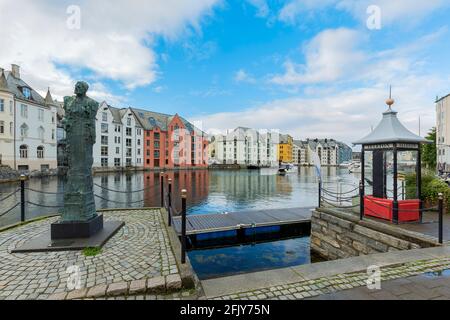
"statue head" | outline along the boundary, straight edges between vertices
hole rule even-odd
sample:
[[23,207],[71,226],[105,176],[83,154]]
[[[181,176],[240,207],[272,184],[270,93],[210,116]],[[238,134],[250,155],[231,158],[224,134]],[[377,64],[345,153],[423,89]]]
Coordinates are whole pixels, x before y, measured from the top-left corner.
[[75,94],[80,97],[83,96],[85,96],[89,88],[88,84],[86,82],[80,81],[76,83],[75,88]]

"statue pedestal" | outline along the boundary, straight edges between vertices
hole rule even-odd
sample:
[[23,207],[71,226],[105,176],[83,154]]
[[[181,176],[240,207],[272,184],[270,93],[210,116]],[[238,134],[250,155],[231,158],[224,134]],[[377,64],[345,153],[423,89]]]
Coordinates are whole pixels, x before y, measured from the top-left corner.
[[51,225],[51,239],[54,240],[70,239],[89,238],[99,232],[103,229],[103,215],[97,215],[97,216],[87,221],[83,222],[58,222]]

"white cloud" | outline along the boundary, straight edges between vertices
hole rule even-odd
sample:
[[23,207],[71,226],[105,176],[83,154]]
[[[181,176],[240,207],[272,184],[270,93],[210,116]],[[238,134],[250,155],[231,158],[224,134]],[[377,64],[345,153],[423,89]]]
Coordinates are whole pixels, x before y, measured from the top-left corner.
[[331,4],[335,4],[336,0],[291,0],[283,6],[280,10],[278,14],[278,19],[286,23],[292,24],[296,23],[298,18],[303,14],[312,14],[312,11],[315,10],[322,9]]
[[[39,89],[50,85],[57,95],[71,94],[74,78],[78,75],[73,71],[88,69],[97,83],[105,78],[120,81],[129,89],[150,84],[156,80],[159,74],[156,55],[152,46],[154,37],[161,36],[171,41],[186,33],[189,28],[200,30],[201,19],[210,12],[218,0],[187,0],[183,1],[171,0],[162,1],[154,0],[144,2],[137,0],[98,0],[94,1],[82,0],[77,2],[81,10],[81,30],[70,30],[65,22],[69,16],[65,11],[72,2],[64,1],[0,0],[0,38],[2,43],[0,53],[0,65],[6,68],[11,63],[18,63],[23,67],[24,71]],[[71,72],[60,66],[68,66]]]
[[422,0],[291,0],[280,9],[278,15],[278,19],[283,22],[293,24],[313,16],[315,11],[331,8],[348,12],[358,20],[365,24],[368,17],[367,8],[371,5],[379,6],[381,10],[382,26],[394,23],[411,24],[417,23],[425,17],[437,10],[446,6],[449,6],[449,2],[445,0],[430,0],[426,1]]
[[[450,81],[450,76],[432,72],[428,67],[429,62],[423,52],[428,50],[448,32],[444,28],[407,44],[389,50],[368,52],[362,52],[357,44],[348,46],[348,41],[342,41],[347,37],[364,40],[345,29],[328,30],[318,35],[306,48],[306,65],[300,66],[287,62],[287,73],[271,79],[277,83],[294,87],[300,84],[305,86],[302,95],[258,104],[239,112],[224,112],[200,117],[196,120],[202,120],[206,130],[222,130],[239,126],[258,128],[275,129],[292,134],[296,138],[332,137],[350,143],[368,133],[371,126],[376,126],[381,118],[381,113],[387,108],[384,102],[387,97],[389,84],[393,84],[393,95],[396,101],[394,109],[398,111],[400,120],[413,132],[419,133],[419,116],[422,124],[422,135],[435,124],[434,100],[437,93],[447,92]],[[333,40],[322,42],[326,38],[332,38],[347,49],[341,50],[333,45]],[[344,34],[343,38],[338,37],[340,33]]]
[[381,12],[382,26],[398,22],[404,24],[414,24],[439,9],[449,5],[448,1],[444,0],[429,0],[425,1],[421,0],[357,0],[338,0],[336,6],[337,8],[345,10],[353,14],[356,18],[364,23],[367,19],[368,16],[366,11],[369,5],[375,5],[381,8]]
[[234,76],[234,81],[238,83],[241,82],[251,83],[255,83],[256,81],[252,76],[247,73],[244,69],[241,69],[237,71]]
[[289,60],[284,63],[285,73],[281,75],[277,75],[272,78],[271,82],[281,85],[293,85],[336,81],[345,75],[354,72],[356,67],[365,61],[365,55],[357,48],[363,37],[356,31],[344,28],[338,29],[331,29],[321,32],[308,43],[305,45],[304,52],[306,63],[303,65],[298,65]]
[[[237,112],[225,112],[204,116],[199,116],[192,120],[202,121],[204,129],[210,132],[218,132],[228,129],[243,126],[254,128],[277,129],[284,133],[290,133],[296,138],[313,138],[317,137],[326,138],[335,138],[350,143],[367,134],[372,126],[376,126],[381,118],[381,113],[387,109],[384,102],[388,95],[388,88],[384,86],[376,86],[369,88],[351,89],[328,95],[312,97],[299,97],[276,100]],[[411,77],[399,83],[392,89],[396,103],[393,108],[398,111],[400,120],[413,132],[418,133],[418,117],[421,116],[422,128],[422,135],[435,124],[434,113],[428,111],[434,108],[434,91],[445,87],[445,82],[450,79],[438,80],[430,75],[421,77]]]
[[268,4],[266,0],[247,0],[248,4],[249,3],[257,9],[257,16],[260,17],[266,17],[269,15],[270,11],[269,5]]

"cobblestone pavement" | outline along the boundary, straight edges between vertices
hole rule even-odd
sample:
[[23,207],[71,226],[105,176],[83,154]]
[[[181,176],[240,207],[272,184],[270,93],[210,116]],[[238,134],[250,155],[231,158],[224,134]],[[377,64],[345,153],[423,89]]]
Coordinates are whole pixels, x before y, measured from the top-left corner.
[[[368,297],[373,299],[396,296],[405,299],[421,298],[428,299],[440,298],[441,299],[450,298],[450,280],[446,276],[434,277],[429,273],[435,273],[450,269],[450,257],[448,258],[411,262],[400,266],[381,268],[381,281],[382,290],[370,290],[366,289],[368,276],[366,272],[344,274],[299,282],[229,295],[214,297],[212,298],[216,300],[228,300],[232,299],[241,300],[290,300],[303,299],[315,297],[326,299],[350,299],[345,296],[356,298],[361,292],[360,300]],[[444,271],[445,275],[449,271]]]
[[[100,289],[112,284],[120,284],[114,288],[118,293],[132,288],[147,285],[147,279],[162,279],[162,287],[166,286],[170,277],[175,283],[172,288],[178,288],[181,284],[178,268],[162,218],[158,210],[134,210],[130,211],[114,211],[104,212],[105,220],[120,220],[125,222],[125,226],[104,246],[100,254],[89,257],[78,251],[42,253],[10,254],[11,250],[19,246],[29,239],[38,236],[42,231],[47,230],[57,218],[53,218],[32,223],[9,230],[0,233],[0,299],[46,299],[52,296],[59,295],[65,297],[63,293],[69,291],[67,285],[70,274],[66,273],[67,267],[75,265],[80,268],[81,284],[82,288],[90,288],[95,286]],[[74,298],[87,292],[83,289],[71,297]],[[132,280],[141,280],[141,284],[137,281]]]
[[381,283],[381,289],[370,290],[366,287],[361,287],[323,295],[316,297],[310,299],[315,300],[450,300],[450,273],[448,271],[424,274],[411,277],[387,281]]

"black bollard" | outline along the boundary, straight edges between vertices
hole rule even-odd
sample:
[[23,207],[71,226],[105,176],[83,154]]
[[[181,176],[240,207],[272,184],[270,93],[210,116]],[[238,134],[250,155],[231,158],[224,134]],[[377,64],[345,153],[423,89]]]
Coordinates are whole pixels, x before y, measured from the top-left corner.
[[439,243],[442,244],[443,242],[443,212],[444,208],[443,203],[443,195],[444,194],[440,193],[438,195],[438,202],[439,220]]
[[363,181],[360,181],[359,187],[360,205],[360,220],[363,220],[364,214],[364,188]]
[[172,222],[171,221],[172,199],[171,201],[172,195],[172,180],[170,177],[168,180],[168,206],[167,210],[168,214],[168,226],[171,226]]
[[186,259],[186,206],[187,194],[187,190],[183,189],[181,192],[182,197],[182,201],[181,224],[181,263],[185,265]]
[[161,199],[161,208],[164,208],[165,207],[164,202],[164,174],[162,171],[160,174],[160,187],[161,191],[160,189]]
[[26,179],[27,179],[25,175],[21,175],[20,177],[21,195],[21,222],[25,222],[25,202],[25,183]]

